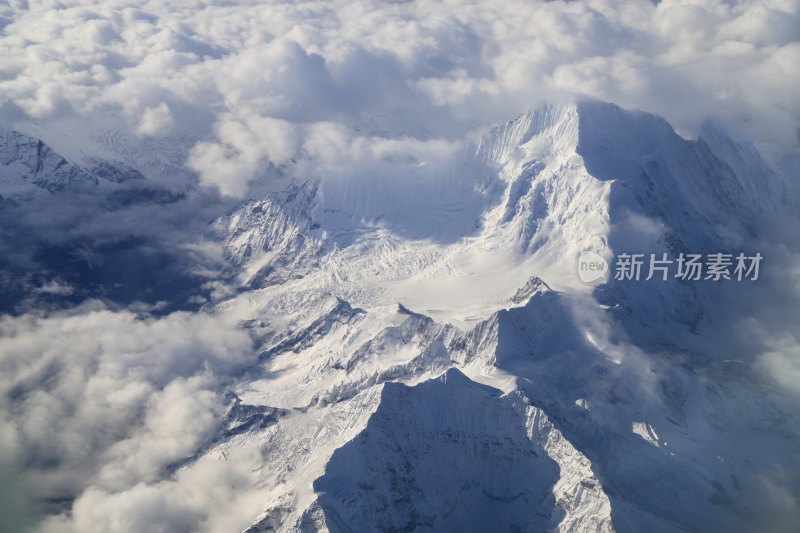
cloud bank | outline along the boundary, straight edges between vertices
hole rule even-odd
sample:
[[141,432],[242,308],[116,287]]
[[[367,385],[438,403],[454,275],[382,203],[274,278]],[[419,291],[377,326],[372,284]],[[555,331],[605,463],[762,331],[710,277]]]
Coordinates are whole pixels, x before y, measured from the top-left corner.
[[[127,311],[111,311],[96,303],[88,302],[79,308],[40,319],[28,315],[0,318],[0,432],[4,459],[24,471],[28,489],[39,502],[50,502],[46,512],[59,511],[59,504],[79,497],[73,509],[75,531],[141,531],[168,526],[168,530],[196,530],[215,508],[243,495],[233,494],[248,470],[240,472],[233,460],[230,466],[203,463],[169,482],[160,482],[177,462],[189,457],[218,430],[226,411],[222,396],[228,376],[239,373],[252,361],[251,339],[244,331],[218,317],[180,312],[159,318],[143,317]],[[57,515],[44,525],[63,532],[69,521]],[[229,515],[228,509],[214,519]],[[198,487],[216,487],[212,492]]]
[[449,1],[445,2],[182,2],[179,6],[167,1],[33,2],[17,0],[0,9],[4,29],[0,44],[0,120],[11,123],[79,118],[90,129],[110,116],[123,117],[129,130],[142,137],[171,135],[180,129],[208,135],[193,148],[187,162],[204,184],[216,187],[225,195],[242,196],[270,163],[276,168],[305,155],[304,130],[317,123],[333,123],[366,138],[459,138],[472,129],[516,116],[544,95],[584,94],[661,114],[689,135],[707,115],[715,115],[751,138],[798,146],[800,103],[793,91],[800,81],[800,1],[788,0],[754,2],[684,1],[492,2]]

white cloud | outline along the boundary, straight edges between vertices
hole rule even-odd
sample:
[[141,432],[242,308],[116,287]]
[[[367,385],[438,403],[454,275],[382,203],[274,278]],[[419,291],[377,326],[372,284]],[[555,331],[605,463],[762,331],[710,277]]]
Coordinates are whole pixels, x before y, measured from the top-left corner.
[[170,131],[174,125],[174,119],[168,105],[162,101],[158,106],[146,108],[137,128],[137,133],[144,135],[164,135]]
[[224,459],[204,456],[190,468],[179,471],[173,479],[150,484],[140,483],[124,491],[113,492],[93,487],[83,493],[75,503],[71,520],[63,515],[48,518],[39,528],[44,532],[101,533],[111,531],[125,533],[134,533],[144,531],[198,531],[202,532],[241,531],[249,526],[264,504],[264,494],[254,487],[257,469],[262,460],[257,447],[232,449]]
[[87,487],[114,492],[161,479],[168,465],[191,456],[216,429],[224,413],[220,395],[230,374],[239,372],[253,360],[249,335],[216,316],[178,312],[161,318],[139,318],[134,313],[85,308],[40,319],[30,316],[0,318],[0,432],[4,437],[3,458],[23,467],[33,492],[41,499],[77,498]]
[[769,341],[769,350],[762,354],[758,361],[759,368],[769,376],[783,389],[793,394],[795,398],[800,399],[800,342],[792,337],[786,337]]
[[225,195],[242,196],[268,160],[278,165],[292,157],[298,141],[292,129],[322,122],[386,137],[459,137],[472,127],[493,124],[522,112],[544,94],[581,93],[663,114],[680,129],[691,134],[708,114],[714,114],[753,137],[797,145],[800,104],[793,91],[800,81],[800,2],[793,0],[731,3],[720,0],[611,2],[603,0],[585,2],[451,1],[442,3],[330,2],[253,4],[246,2],[180,4],[152,1],[143,7],[126,0],[97,3],[79,0],[57,9],[43,3],[6,8],[10,22],[0,40],[0,116],[13,121],[23,116],[44,121],[65,115],[89,119],[117,114],[129,121],[131,130],[147,136],[171,132],[174,126],[212,134],[193,149],[189,161],[206,185],[219,187]]
[[199,142],[191,151],[188,162],[189,166],[199,174],[201,184],[218,187],[222,194],[229,196],[244,196],[248,189],[249,183],[261,168],[266,168],[268,164],[278,166],[286,164],[296,153],[299,143],[297,127],[285,120],[255,115],[239,119],[229,116],[222,117],[215,126],[217,142]]

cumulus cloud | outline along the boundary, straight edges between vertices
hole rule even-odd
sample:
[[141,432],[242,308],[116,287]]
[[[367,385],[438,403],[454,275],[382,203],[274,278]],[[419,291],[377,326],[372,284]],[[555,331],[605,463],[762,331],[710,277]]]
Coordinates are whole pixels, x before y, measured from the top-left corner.
[[4,8],[7,23],[0,41],[0,116],[5,121],[53,120],[59,117],[80,117],[91,125],[110,115],[125,117],[132,131],[143,136],[168,135],[177,127],[208,135],[186,157],[205,185],[217,187],[226,195],[243,196],[265,166],[282,164],[294,155],[300,129],[322,122],[353,129],[368,137],[458,138],[471,128],[493,124],[522,112],[543,95],[585,94],[660,113],[689,135],[712,113],[750,137],[797,146],[800,106],[793,90],[800,80],[800,3],[795,0],[726,3],[721,0],[608,2],[526,2],[511,0],[487,4],[465,0],[440,3],[336,2],[285,3],[203,2],[183,4],[180,10],[168,2],[133,3],[128,0],[112,0],[101,5],[86,1],[60,5],[17,3]]
[[[189,458],[216,431],[225,412],[222,397],[228,375],[239,373],[251,362],[253,352],[249,336],[230,322],[205,314],[175,313],[160,318],[142,317],[128,311],[114,312],[89,302],[74,310],[40,318],[28,315],[0,318],[0,433],[3,437],[3,461],[23,467],[26,481],[39,502],[69,501],[78,497],[90,500],[102,492],[106,497],[163,479],[176,462]],[[82,516],[77,505],[76,520]]]
[[263,495],[254,485],[261,457],[256,447],[232,449],[224,458],[204,456],[189,469],[180,470],[174,478],[154,483],[139,483],[125,490],[114,492],[95,487],[88,488],[74,503],[72,518],[64,515],[50,517],[41,524],[40,529],[46,533],[66,532],[99,533],[111,531],[136,533],[142,531],[241,531],[248,527],[263,505]]
[[223,195],[238,197],[244,196],[248,190],[250,181],[256,176],[259,169],[272,165],[279,166],[288,162],[296,153],[299,146],[297,127],[285,120],[256,115],[239,119],[227,116],[221,118],[215,125],[217,142],[201,142],[192,147],[187,164],[198,173],[201,184],[217,187]]
[[169,106],[162,101],[158,106],[146,108],[142,114],[142,117],[136,131],[143,135],[155,135],[159,134],[163,135],[168,132],[174,126],[174,121]]
[[762,354],[758,362],[761,369],[774,378],[779,386],[792,393],[796,398],[800,399],[800,342],[794,337],[784,337],[770,342],[770,350]]

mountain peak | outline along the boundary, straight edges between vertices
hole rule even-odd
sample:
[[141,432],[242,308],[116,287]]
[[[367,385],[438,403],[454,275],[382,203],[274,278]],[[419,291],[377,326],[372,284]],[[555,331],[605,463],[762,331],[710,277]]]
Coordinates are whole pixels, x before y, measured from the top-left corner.
[[597,155],[594,151],[623,155],[627,153],[652,153],[665,142],[672,143],[682,140],[665,119],[657,115],[637,110],[625,109],[615,104],[595,99],[582,98],[564,102],[543,100],[513,120],[491,130],[484,136],[478,145],[479,159],[501,164],[513,158],[520,147],[528,148],[527,152],[570,153]]
[[17,131],[0,127],[0,195],[6,198],[15,198],[31,196],[42,190],[57,191],[77,182],[96,183],[96,179],[70,163],[41,140],[28,136]]

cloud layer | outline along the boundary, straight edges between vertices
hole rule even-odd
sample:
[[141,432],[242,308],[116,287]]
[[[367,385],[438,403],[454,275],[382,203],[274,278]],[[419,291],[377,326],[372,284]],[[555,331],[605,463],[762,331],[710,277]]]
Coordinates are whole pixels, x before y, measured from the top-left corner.
[[[151,529],[133,527],[139,522],[108,524],[102,520],[126,520],[126,513],[136,514],[137,498],[164,500],[159,483],[173,464],[190,456],[218,429],[226,409],[221,395],[229,375],[240,372],[252,360],[251,340],[246,333],[218,317],[178,312],[161,318],[140,317],[130,312],[112,312],[90,301],[78,309],[44,318],[6,316],[0,319],[0,431],[4,461],[10,461],[25,471],[26,482],[38,501],[67,502],[83,494],[73,509],[76,529],[83,531],[138,531]],[[209,501],[203,504],[188,497],[185,505],[175,496],[171,506],[188,508],[187,515],[179,520],[191,520],[192,527],[177,527],[177,531],[192,529],[211,511]],[[229,472],[215,472],[212,464],[184,476],[223,476],[213,485],[224,491],[226,476],[234,481],[238,474],[234,464]],[[136,518],[170,523],[165,517],[148,515]],[[118,512],[109,513],[107,507],[120,506]]]
[[136,2],[126,0],[29,3],[19,0],[0,9],[4,31],[0,44],[0,121],[47,121],[77,117],[95,124],[110,116],[124,117],[130,131],[142,136],[164,136],[180,130],[209,134],[192,151],[188,162],[206,184],[218,187],[225,195],[244,196],[249,183],[271,164],[278,167],[305,154],[302,128],[315,123],[332,123],[366,137],[457,138],[472,128],[514,117],[543,96],[580,93],[659,113],[691,135],[709,113],[753,137],[797,146],[800,106],[793,89],[800,83],[800,1],[778,0],[760,2],[686,1],[492,2],[316,2],[286,3],[194,1],[177,5],[166,1]]

